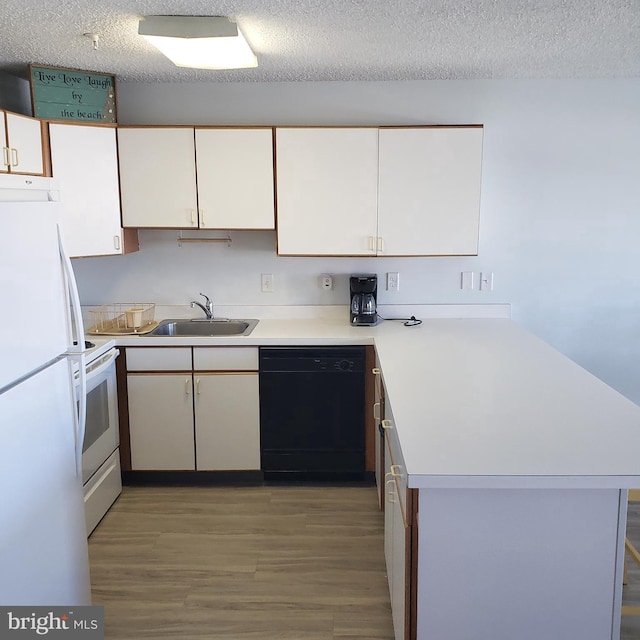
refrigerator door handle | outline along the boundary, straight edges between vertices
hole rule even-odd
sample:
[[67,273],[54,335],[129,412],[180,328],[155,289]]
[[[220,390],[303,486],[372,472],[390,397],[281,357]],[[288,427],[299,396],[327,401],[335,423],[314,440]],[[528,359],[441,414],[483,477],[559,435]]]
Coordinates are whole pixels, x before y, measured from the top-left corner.
[[77,392],[76,436],[75,443],[76,475],[82,478],[82,457],[85,433],[86,429],[87,405],[87,378],[85,356],[84,354],[73,354],[69,356],[70,361],[77,364],[78,368],[78,379],[75,385]]
[[[60,227],[61,226],[57,225],[58,243],[61,260],[70,297],[72,317],[69,328],[69,338],[68,353],[81,353],[84,349],[84,330],[80,302],[77,285],[70,259],[65,250]],[[73,345],[73,329],[72,324],[75,325],[77,345]]]

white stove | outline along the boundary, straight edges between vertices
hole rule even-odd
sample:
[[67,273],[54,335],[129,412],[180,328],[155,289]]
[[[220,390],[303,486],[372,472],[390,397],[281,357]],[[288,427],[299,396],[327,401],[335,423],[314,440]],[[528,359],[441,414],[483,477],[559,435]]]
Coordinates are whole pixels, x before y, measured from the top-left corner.
[[[119,353],[112,339],[94,338],[86,342],[84,351],[86,382],[86,424],[84,432],[82,460],[82,468],[87,535],[90,535],[122,491],[119,451],[119,433],[115,361]],[[74,373],[78,398],[82,398],[80,368],[77,364]]]

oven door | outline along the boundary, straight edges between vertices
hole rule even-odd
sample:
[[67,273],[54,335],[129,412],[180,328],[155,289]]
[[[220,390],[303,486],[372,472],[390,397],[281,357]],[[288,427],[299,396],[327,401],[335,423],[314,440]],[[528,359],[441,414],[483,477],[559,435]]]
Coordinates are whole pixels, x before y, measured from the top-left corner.
[[86,423],[82,459],[83,483],[84,485],[117,448],[119,444],[119,436],[115,360],[119,353],[118,349],[111,349],[105,354],[86,365],[87,383]]

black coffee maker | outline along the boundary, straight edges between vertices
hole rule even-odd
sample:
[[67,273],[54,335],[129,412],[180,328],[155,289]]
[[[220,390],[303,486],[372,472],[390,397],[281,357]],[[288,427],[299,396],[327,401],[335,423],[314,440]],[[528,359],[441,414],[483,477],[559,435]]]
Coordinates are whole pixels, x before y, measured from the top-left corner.
[[376,324],[378,320],[377,309],[377,274],[355,274],[350,277],[350,324],[353,326],[371,326]]

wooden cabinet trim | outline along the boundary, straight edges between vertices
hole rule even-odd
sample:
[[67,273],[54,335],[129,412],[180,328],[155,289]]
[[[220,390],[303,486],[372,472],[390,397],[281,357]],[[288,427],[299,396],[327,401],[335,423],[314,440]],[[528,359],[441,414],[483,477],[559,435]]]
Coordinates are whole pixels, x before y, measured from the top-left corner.
[[407,573],[405,609],[405,636],[406,640],[417,640],[417,600],[418,578],[418,489],[409,489],[407,498],[409,507],[409,512],[411,524],[408,531],[408,539],[406,547],[406,561]]
[[116,376],[118,400],[119,431],[120,447],[120,462],[122,471],[131,471],[131,452],[128,401],[127,374],[126,353],[126,349],[121,349],[119,355],[116,360]]
[[371,345],[367,345],[365,351],[365,396],[364,400],[365,404],[365,470],[368,472],[375,472],[376,467],[375,452],[375,439],[378,435],[373,412],[373,407],[375,399],[375,388],[376,380],[372,370],[375,366],[375,348]]

